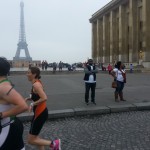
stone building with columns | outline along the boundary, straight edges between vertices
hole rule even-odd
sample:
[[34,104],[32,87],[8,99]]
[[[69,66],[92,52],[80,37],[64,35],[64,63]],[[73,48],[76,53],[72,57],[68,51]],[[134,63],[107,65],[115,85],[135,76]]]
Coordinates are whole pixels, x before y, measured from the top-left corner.
[[131,62],[134,66],[138,65],[142,65],[147,68],[150,68],[150,7],[150,0],[113,0],[92,15],[90,19],[90,23],[92,24],[92,57],[96,63],[101,62],[105,64],[111,63],[112,64],[119,60],[129,65]]

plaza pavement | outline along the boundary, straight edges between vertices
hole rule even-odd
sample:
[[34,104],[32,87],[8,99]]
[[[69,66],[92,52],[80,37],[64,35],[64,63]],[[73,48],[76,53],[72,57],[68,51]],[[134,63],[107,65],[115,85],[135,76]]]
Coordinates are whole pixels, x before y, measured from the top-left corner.
[[[85,90],[83,78],[84,74],[82,70],[79,72],[74,72],[70,73],[64,72],[56,72],[56,74],[48,73],[42,73],[42,80],[44,87],[46,93],[48,97],[47,104],[49,111],[49,118],[58,118],[72,116],[79,116],[93,114],[106,114],[115,112],[119,112],[139,110],[150,110],[150,73],[127,73],[127,82],[124,89],[124,98],[128,101],[114,102],[114,89],[111,88],[111,83],[113,79],[107,72],[100,71],[97,75],[96,98],[96,105],[91,104],[91,103],[87,106],[84,101],[84,94]],[[31,89],[31,83],[27,81],[27,78],[25,74],[20,75],[14,74],[16,75],[10,75],[9,78],[15,85],[15,87],[24,97],[28,97]],[[19,114],[20,119],[24,120],[31,120],[32,113],[28,113]]]
[[[118,103],[114,101],[114,89],[111,88],[111,83],[113,79],[107,72],[102,72],[100,71],[97,75],[96,100],[97,106],[91,104],[87,106],[84,102],[84,91],[85,91],[83,78],[84,74],[82,70],[79,72],[56,72],[56,74],[52,74],[50,71],[42,72],[42,81],[44,85],[44,89],[48,96],[47,104],[49,111],[49,119],[44,126],[40,134],[41,137],[48,139],[60,138],[62,142],[62,149],[65,150],[149,150],[150,145],[149,134],[150,111],[132,111],[135,110],[143,110],[150,109],[150,101],[149,97],[150,85],[150,73],[139,73],[127,74],[127,82],[124,89],[124,96],[127,101]],[[15,85],[15,87],[24,97],[28,97],[32,84],[28,82],[24,72],[18,74],[18,76],[16,71],[15,75],[10,75],[9,78]],[[20,119],[24,120],[24,134],[23,134],[26,150],[36,150],[37,147],[27,144],[27,136],[29,131],[30,125],[31,114],[29,112],[19,115]],[[44,147],[48,150],[50,147]],[[118,113],[112,113],[114,112],[120,112]],[[93,114],[95,115],[88,115]],[[51,119],[56,118],[58,119]]]

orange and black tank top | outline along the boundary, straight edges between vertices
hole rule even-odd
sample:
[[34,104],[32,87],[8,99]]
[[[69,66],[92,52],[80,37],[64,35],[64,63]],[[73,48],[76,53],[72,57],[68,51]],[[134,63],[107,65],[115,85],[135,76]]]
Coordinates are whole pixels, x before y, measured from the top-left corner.
[[34,93],[33,88],[32,86],[31,94],[31,98],[34,102],[40,99],[39,95],[36,93]]
[[[31,94],[31,98],[34,102],[40,99],[40,96],[36,93],[33,91],[33,87],[32,85]],[[40,80],[38,80],[33,83],[37,82],[40,82],[42,84]]]
[[[42,102],[39,104],[33,107],[33,110],[35,114],[35,118],[37,118],[46,108],[46,101]],[[39,100],[40,98],[40,96],[36,93],[34,93],[33,89],[33,85],[32,87],[31,94],[31,98],[34,102]],[[40,80],[38,80],[33,83],[37,82],[40,82],[42,84]]]

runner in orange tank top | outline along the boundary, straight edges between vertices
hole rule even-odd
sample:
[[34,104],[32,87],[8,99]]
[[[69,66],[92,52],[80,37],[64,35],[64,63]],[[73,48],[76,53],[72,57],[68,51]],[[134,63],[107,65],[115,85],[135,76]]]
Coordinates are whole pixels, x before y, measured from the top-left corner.
[[53,141],[42,139],[39,136],[39,134],[42,128],[48,117],[48,110],[46,106],[47,96],[45,92],[44,91],[43,86],[40,80],[39,79],[41,78],[40,73],[40,69],[37,67],[30,67],[27,74],[28,80],[32,83],[32,87],[31,94],[29,98],[26,98],[26,100],[32,100],[31,104],[30,102],[29,110],[30,112],[33,110],[34,115],[31,122],[31,125],[28,137],[28,143],[34,145],[35,145],[40,149],[38,150],[42,150],[46,149],[43,147],[48,146],[54,150],[61,150],[61,144],[60,139],[58,139]]

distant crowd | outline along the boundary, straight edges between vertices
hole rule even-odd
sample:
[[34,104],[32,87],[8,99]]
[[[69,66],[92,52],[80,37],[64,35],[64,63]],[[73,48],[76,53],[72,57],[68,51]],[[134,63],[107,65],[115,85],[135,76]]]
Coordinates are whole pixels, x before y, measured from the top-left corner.
[[[61,71],[59,72],[63,71],[63,68],[67,68],[69,72],[70,71],[76,71],[76,68],[85,68],[88,63],[89,62],[84,61],[86,62],[72,63],[74,64],[65,63],[61,61],[58,64],[57,62],[49,63],[47,62],[49,61],[43,60],[40,62],[41,61],[37,62],[28,62],[25,64],[23,63],[16,67],[26,67],[30,68],[32,66],[38,67],[42,69],[43,71],[47,71],[48,68],[52,68],[53,72],[55,73],[57,71]],[[96,65],[98,69],[104,71],[108,71],[109,75],[111,71],[115,66],[115,62],[112,64],[107,64],[109,65],[104,64],[101,62],[97,63],[93,63],[95,64],[95,67]],[[130,64],[128,67],[128,68],[130,71],[131,74],[133,71],[133,64]],[[10,61],[9,64],[10,62],[10,67],[12,68],[16,65],[12,64],[14,63]],[[124,66],[125,68],[127,67],[125,66]]]

